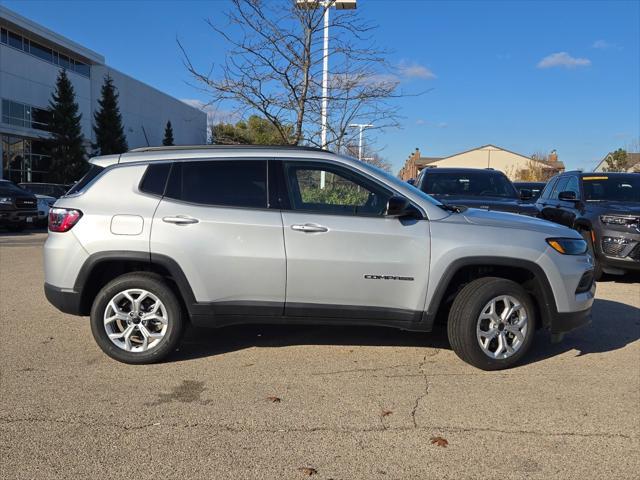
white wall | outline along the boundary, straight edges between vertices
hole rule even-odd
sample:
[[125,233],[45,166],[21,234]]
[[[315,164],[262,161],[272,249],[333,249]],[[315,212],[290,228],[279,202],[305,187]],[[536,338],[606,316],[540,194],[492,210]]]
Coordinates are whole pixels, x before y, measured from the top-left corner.
[[91,87],[93,98],[94,109],[98,108],[101,87],[107,74],[111,76],[119,94],[119,104],[129,148],[147,146],[146,134],[150,146],[158,146],[162,144],[166,122],[170,120],[172,124],[174,135],[174,144],[179,145],[189,145],[206,143],[206,114],[160,91],[107,66],[98,65],[92,67]]
[[[0,97],[40,108],[48,108],[59,70],[57,66],[0,43]],[[80,112],[82,116],[81,122],[83,134],[90,139],[92,118],[91,113],[91,83],[90,79],[71,71],[67,74],[74,87]],[[0,129],[3,132],[32,137],[44,135],[42,131],[34,130],[21,127],[9,126],[3,124]]]

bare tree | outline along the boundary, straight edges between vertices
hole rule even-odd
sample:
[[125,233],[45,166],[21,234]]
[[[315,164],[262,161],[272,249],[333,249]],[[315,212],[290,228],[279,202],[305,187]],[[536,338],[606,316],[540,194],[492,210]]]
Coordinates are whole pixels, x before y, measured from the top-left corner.
[[[295,1],[231,0],[231,7],[225,14],[227,26],[207,20],[209,25],[230,47],[223,63],[215,64],[207,71],[194,65],[184,46],[178,42],[184,56],[185,65],[197,85],[210,96],[211,104],[232,105],[242,117],[256,113],[268,120],[279,133],[283,144],[307,144],[320,146],[320,118],[322,98],[323,28],[323,16],[326,8],[330,8],[334,2],[317,3],[315,8],[297,8]],[[375,45],[373,38],[376,26],[362,20],[356,11],[332,11],[330,27],[330,73],[328,98],[328,147],[339,151],[354,134],[347,126],[355,120],[376,124],[377,128],[398,126],[398,108],[389,101],[404,94],[399,91],[399,80],[385,60],[386,52]],[[293,126],[293,131],[285,129],[289,125]]]
[[[371,148],[370,144],[364,144],[362,150],[362,162],[368,163],[384,170],[390,173],[392,168],[392,164],[378,152]],[[358,159],[359,149],[357,142],[349,142],[343,146],[340,152]]]

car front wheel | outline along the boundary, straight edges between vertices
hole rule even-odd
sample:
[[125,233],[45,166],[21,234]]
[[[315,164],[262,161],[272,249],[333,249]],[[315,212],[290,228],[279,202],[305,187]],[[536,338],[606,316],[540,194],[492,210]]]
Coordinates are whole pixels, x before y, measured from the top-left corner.
[[176,348],[180,340],[183,328],[182,311],[177,297],[161,278],[153,274],[141,272],[122,275],[110,282],[100,290],[93,303],[91,314],[91,326],[93,335],[100,348],[109,356],[124,363],[143,364],[161,361]]
[[465,286],[456,297],[451,308],[448,321],[448,335],[452,348],[461,359],[478,368],[485,370],[496,370],[508,368],[516,364],[526,353],[532,343],[535,332],[534,306],[530,296],[520,285],[510,280],[494,277],[487,277],[474,280]]

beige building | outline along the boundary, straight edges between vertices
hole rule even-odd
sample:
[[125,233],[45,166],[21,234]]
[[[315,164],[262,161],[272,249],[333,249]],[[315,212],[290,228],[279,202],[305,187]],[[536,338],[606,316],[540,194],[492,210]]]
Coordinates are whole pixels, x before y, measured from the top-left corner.
[[418,148],[409,156],[399,173],[399,177],[405,180],[415,178],[423,168],[430,167],[489,168],[502,171],[512,180],[518,180],[518,172],[528,169],[532,162],[549,172],[548,176],[564,170],[564,164],[558,160],[555,150],[550,153],[548,162],[543,162],[521,154],[517,153],[492,145],[486,145],[445,157],[422,157]]
[[[627,152],[627,165],[626,172],[640,172],[640,153],[635,153]],[[609,152],[600,162],[595,168],[593,172],[604,172],[607,166],[607,160],[612,156],[613,152]]]

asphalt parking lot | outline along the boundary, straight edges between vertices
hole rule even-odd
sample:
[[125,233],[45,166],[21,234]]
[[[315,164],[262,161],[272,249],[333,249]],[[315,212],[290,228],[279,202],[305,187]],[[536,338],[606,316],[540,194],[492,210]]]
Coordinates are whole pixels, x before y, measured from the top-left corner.
[[[609,278],[599,284],[592,326],[570,334],[562,344],[550,345],[545,334],[540,333],[526,364],[504,372],[482,372],[461,362],[450,349],[443,333],[427,335],[378,328],[298,327],[245,327],[190,331],[180,351],[167,363],[148,366],[126,366],[104,356],[91,337],[88,321],[59,313],[43,298],[42,247],[46,233],[0,234],[0,478],[30,478],[191,478],[198,479],[257,478],[379,479],[438,478],[637,478],[640,462],[640,277]],[[432,436],[446,439],[448,446],[431,443]]]

